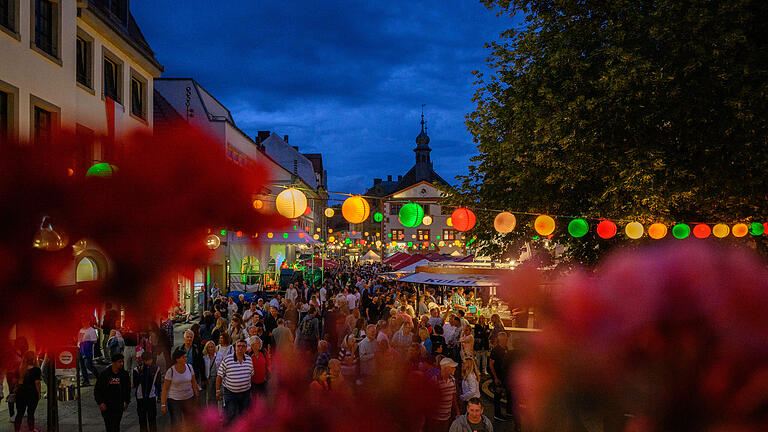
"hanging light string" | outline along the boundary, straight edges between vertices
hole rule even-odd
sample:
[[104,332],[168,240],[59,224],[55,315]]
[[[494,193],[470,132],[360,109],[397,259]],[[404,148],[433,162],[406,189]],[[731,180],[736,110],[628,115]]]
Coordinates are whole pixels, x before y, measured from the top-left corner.
[[[443,208],[468,208],[476,212],[496,213],[507,212],[516,215],[521,215],[538,217],[544,215],[560,219],[583,219],[595,221],[609,220],[618,223],[624,224],[637,222],[637,219],[630,219],[592,216],[584,215],[580,216],[566,215],[510,210],[504,210],[470,206],[440,204]],[[407,203],[414,202],[414,200],[404,199],[390,198],[334,191],[324,191],[329,194],[340,195],[347,197],[357,196],[368,199],[375,200],[386,200],[387,202],[402,203]],[[288,185],[276,184],[272,186],[287,188],[292,188],[309,192],[317,192],[316,190],[306,187],[298,185]],[[307,199],[313,201],[323,201],[342,202],[346,199],[336,198],[331,198],[321,199],[308,197]],[[684,223],[714,225],[725,222],[710,222],[688,221]],[[276,197],[275,194],[267,193],[260,196]],[[671,222],[674,224],[684,222]]]

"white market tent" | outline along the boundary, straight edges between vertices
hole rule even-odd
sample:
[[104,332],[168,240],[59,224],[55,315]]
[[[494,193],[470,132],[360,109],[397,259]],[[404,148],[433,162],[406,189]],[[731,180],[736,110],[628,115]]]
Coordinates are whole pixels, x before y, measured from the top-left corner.
[[493,274],[474,274],[418,272],[402,278],[399,281],[433,285],[468,287],[487,287],[499,285],[498,276]]
[[372,250],[370,250],[363,256],[359,259],[359,262],[381,262],[381,257]]
[[416,271],[416,267],[425,266],[427,266],[430,262],[430,261],[426,259],[422,259],[400,269],[393,272],[393,273],[402,274],[408,274],[412,273]]

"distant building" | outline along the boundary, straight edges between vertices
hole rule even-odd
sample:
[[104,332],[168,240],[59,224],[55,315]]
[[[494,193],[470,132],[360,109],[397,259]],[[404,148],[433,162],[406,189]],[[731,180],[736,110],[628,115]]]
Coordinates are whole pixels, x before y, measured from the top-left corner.
[[[444,196],[437,186],[446,187],[448,184],[434,169],[431,157],[430,139],[427,133],[425,121],[422,114],[421,131],[416,138],[415,157],[415,165],[404,175],[398,176],[396,181],[391,175],[385,180],[374,178],[373,186],[364,193],[370,197],[380,197],[380,199],[370,198],[372,214],[378,211],[382,213],[383,219],[379,224],[370,219],[356,230],[372,233],[381,232],[382,248],[389,252],[397,250],[407,250],[411,252],[433,252],[449,254],[457,250],[463,253],[463,248],[455,245],[455,241],[463,239],[463,235],[446,224],[454,208],[443,208],[440,202]],[[413,202],[420,204],[424,210],[425,216],[430,216],[432,220],[430,225],[421,224],[413,228],[404,227],[399,220],[399,211],[404,203]],[[393,247],[392,242],[397,243]]]

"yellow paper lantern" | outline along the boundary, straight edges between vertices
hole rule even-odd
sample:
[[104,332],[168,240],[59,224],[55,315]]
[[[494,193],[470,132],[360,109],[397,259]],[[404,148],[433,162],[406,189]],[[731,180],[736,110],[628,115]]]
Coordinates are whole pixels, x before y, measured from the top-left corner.
[[319,240],[319,234],[314,234],[313,237],[315,240]]
[[257,210],[258,210],[262,209],[264,205],[262,200],[258,199],[255,199],[253,202],[253,207]]
[[376,234],[376,237],[380,237],[381,235],[380,231],[379,233],[378,231]]
[[627,224],[625,228],[625,232],[627,236],[631,239],[638,239],[642,237],[644,233],[644,228],[642,224],[638,222],[632,222]]
[[333,208],[326,208],[324,212],[325,216],[328,218],[332,218],[335,214],[335,212]]
[[333,229],[331,228],[329,228],[328,231],[328,233],[333,233]]
[[294,219],[303,215],[307,207],[307,199],[302,191],[292,188],[288,188],[278,194],[276,201],[276,208],[279,214],[290,219]]
[[369,232],[365,232],[364,235],[366,237],[370,236],[369,235]]
[[452,219],[451,217],[448,217],[446,221],[446,225],[450,227],[452,227],[453,226]]
[[461,242],[459,240],[455,240],[455,242],[454,242],[456,246],[461,246]]
[[376,247],[381,247],[382,243],[380,240],[377,240],[375,244],[376,244]]
[[656,240],[661,239],[665,237],[667,233],[667,228],[665,224],[659,223],[654,223],[648,228],[648,233],[651,238]]
[[269,232],[267,235],[267,237],[271,239],[274,236],[272,232]]
[[333,243],[335,241],[335,237],[334,236],[330,236],[328,239],[329,242]]
[[509,233],[515,228],[516,224],[516,219],[514,215],[508,212],[501,212],[495,217],[494,222],[494,227],[497,232],[502,233]]
[[730,229],[728,225],[724,224],[720,223],[722,224],[717,224],[713,227],[712,232],[715,237],[720,238],[724,238],[728,236],[730,232]]
[[553,218],[547,215],[540,215],[535,219],[534,223],[534,227],[537,233],[543,236],[547,236],[553,233],[555,229],[555,222]]
[[431,216],[429,215],[425,215],[422,220],[423,225],[428,226],[432,224],[433,220]]
[[738,223],[740,224],[735,224],[731,230],[734,236],[739,238],[747,235],[748,231],[749,230],[747,225],[742,223]]
[[355,224],[364,222],[368,218],[370,211],[370,207],[367,201],[360,196],[356,195],[346,199],[342,205],[342,216],[349,222]]
[[445,246],[445,242],[441,240],[442,241],[439,241],[438,245],[439,247],[443,247]]

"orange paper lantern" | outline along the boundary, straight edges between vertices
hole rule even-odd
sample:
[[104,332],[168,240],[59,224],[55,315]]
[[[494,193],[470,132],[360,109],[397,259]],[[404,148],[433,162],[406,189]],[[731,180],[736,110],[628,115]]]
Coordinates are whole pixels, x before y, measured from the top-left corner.
[[464,232],[468,231],[474,227],[476,222],[476,218],[474,213],[470,210],[466,208],[459,207],[452,213],[451,217],[454,228],[459,231]]
[[538,234],[543,236],[547,236],[553,233],[555,229],[555,222],[553,218],[547,215],[540,215],[535,219],[534,224],[534,228]]
[[648,232],[649,236],[653,239],[661,239],[665,237],[667,233],[667,229],[666,225],[659,223],[654,223],[649,227]]

